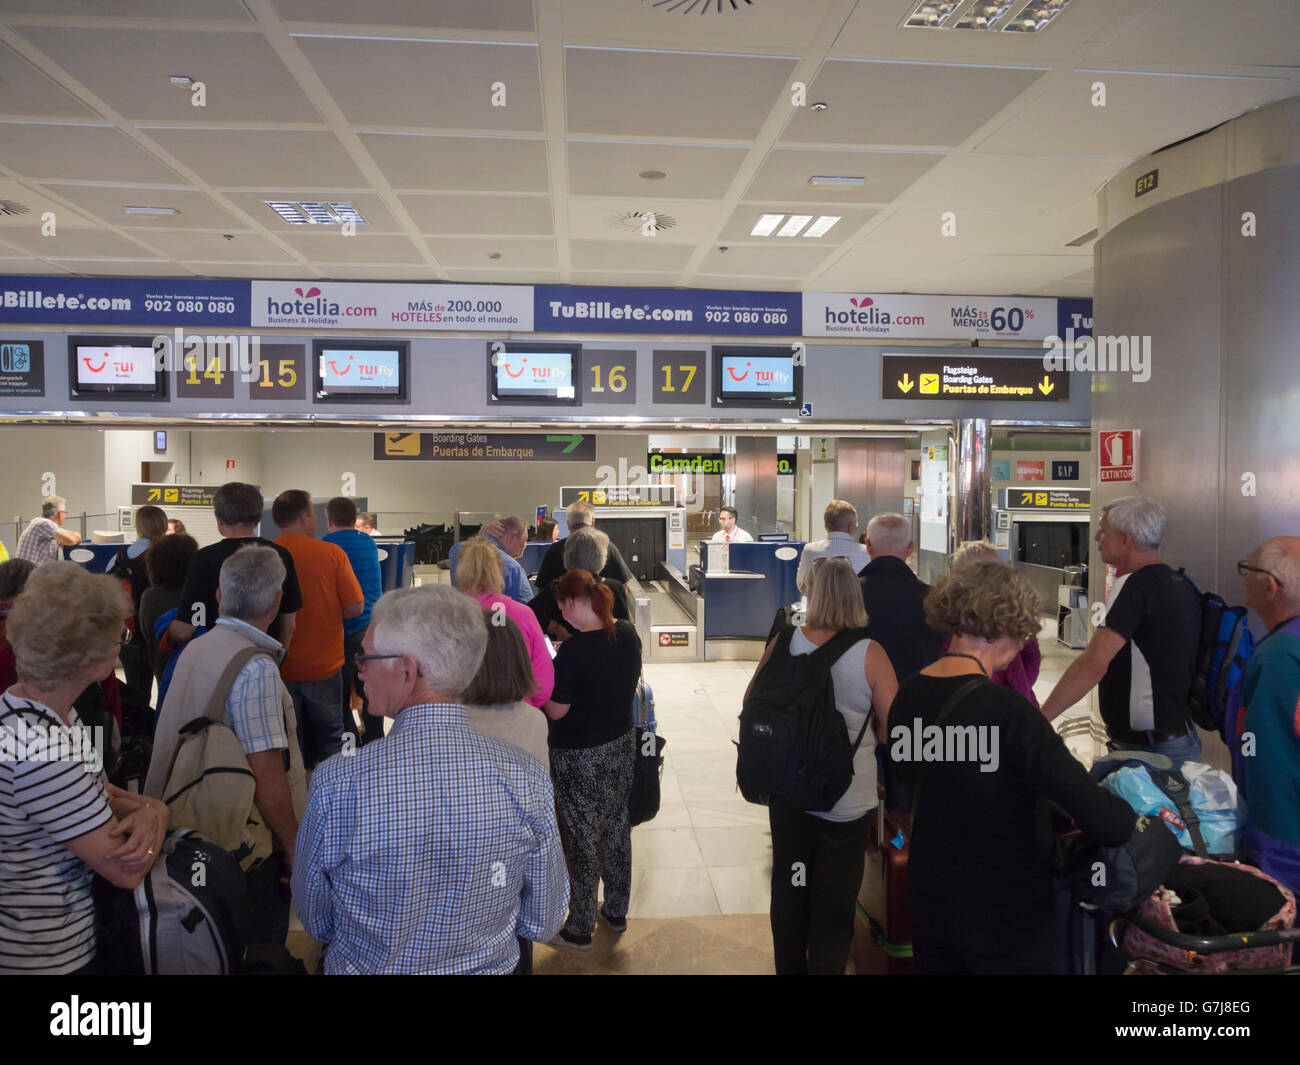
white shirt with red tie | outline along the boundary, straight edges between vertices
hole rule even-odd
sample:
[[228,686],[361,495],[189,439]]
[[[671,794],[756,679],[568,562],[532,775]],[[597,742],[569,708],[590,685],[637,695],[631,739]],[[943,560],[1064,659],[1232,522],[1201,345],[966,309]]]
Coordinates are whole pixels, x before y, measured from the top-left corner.
[[717,530],[712,537],[712,542],[753,542],[753,537],[747,532],[738,526],[729,533],[721,529]]

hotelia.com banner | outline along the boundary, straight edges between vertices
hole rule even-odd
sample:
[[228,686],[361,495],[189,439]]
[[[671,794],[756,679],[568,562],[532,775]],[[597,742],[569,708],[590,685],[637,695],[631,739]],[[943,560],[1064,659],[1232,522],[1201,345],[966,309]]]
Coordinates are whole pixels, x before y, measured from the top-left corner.
[[67,278],[0,276],[0,322],[33,325],[172,325],[241,328],[297,327],[313,330],[522,333],[577,332],[655,335],[831,337],[854,339],[1044,340],[1072,329],[1075,337],[1091,336],[1093,302],[1085,299],[861,293],[812,293],[693,289],[308,281],[248,281],[124,278]]

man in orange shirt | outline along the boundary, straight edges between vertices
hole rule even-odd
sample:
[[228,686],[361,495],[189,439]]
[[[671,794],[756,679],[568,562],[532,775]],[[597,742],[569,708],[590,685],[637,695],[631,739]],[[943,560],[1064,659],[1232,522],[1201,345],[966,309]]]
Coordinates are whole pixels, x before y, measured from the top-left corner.
[[281,676],[293,699],[299,723],[299,739],[308,769],[341,749],[344,711],[342,669],[344,661],[343,619],[360,616],[364,608],[364,596],[345,553],[338,546],[315,539],[316,520],[309,493],[301,490],[281,492],[272,505],[272,519],[281,533],[275,544],[292,554],[302,599],[292,639],[281,666]]

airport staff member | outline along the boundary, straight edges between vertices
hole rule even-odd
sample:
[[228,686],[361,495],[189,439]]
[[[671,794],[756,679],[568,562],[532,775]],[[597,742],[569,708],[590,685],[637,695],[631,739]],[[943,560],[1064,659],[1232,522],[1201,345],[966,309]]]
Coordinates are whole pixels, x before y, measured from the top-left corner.
[[719,530],[712,535],[712,542],[752,542],[754,537],[736,525],[738,511],[733,507],[725,506],[720,509],[719,518]]
[[856,574],[860,574],[871,560],[871,555],[866,546],[856,541],[857,525],[857,513],[852,504],[842,500],[833,500],[827,505],[824,515],[824,525],[828,535],[826,539],[807,543],[802,552],[796,578],[797,587],[806,596],[809,592],[813,565],[817,559],[827,557],[841,557],[847,560]]
[[42,517],[33,518],[20,537],[15,552],[15,558],[29,560],[37,565],[59,561],[59,546],[74,546],[81,541],[77,533],[61,528],[67,514],[65,498],[57,496],[48,496],[42,502]]

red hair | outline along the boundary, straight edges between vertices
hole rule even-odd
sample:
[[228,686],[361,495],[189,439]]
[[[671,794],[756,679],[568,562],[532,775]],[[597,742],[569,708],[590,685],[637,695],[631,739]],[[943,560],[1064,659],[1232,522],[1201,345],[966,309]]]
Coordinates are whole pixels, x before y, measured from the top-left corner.
[[568,571],[552,585],[551,589],[557,604],[566,599],[581,600],[588,602],[605,629],[609,639],[612,643],[615,638],[615,620],[612,614],[614,594],[607,586],[596,580],[588,570],[577,569]]

